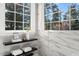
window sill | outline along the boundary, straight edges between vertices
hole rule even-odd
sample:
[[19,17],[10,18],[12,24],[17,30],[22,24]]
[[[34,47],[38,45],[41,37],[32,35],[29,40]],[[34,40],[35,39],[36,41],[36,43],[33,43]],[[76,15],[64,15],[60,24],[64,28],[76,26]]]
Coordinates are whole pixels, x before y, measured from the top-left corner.
[[54,32],[78,32],[79,30],[43,30],[48,33],[49,31],[49,33]]
[[29,30],[5,30],[5,32],[32,32],[32,30],[27,31]]

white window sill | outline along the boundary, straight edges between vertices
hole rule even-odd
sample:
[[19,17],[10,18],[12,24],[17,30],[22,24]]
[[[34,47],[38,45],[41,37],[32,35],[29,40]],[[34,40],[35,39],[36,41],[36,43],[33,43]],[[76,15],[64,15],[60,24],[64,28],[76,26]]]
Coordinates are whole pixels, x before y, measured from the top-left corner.
[[79,30],[43,30],[46,32],[52,33],[53,32],[78,32]]
[[29,30],[5,30],[5,32],[27,32],[25,33],[30,32],[32,32],[32,30],[27,31]]

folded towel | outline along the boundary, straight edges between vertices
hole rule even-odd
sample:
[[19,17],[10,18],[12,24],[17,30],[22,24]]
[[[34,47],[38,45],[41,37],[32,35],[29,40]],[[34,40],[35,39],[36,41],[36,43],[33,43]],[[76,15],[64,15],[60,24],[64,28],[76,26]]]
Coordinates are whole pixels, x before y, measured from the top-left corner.
[[21,49],[25,52],[31,51],[33,49],[30,47],[25,47]]
[[17,50],[13,50],[12,49],[11,54],[15,56],[23,53],[24,52],[20,49],[15,49]]

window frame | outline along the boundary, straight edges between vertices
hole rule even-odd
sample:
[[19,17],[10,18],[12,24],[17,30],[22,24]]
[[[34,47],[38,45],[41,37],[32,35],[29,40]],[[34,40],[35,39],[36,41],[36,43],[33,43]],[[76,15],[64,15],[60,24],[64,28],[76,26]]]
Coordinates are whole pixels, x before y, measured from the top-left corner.
[[[8,12],[15,13],[14,17],[14,21],[12,22],[16,23],[20,23],[17,21],[16,21],[15,17],[16,19],[16,14],[20,14],[22,13],[18,13],[16,10],[16,5],[22,6],[23,8],[23,12],[22,16],[23,15],[21,24],[22,22],[23,26],[22,28],[23,28],[22,30],[16,30],[14,27],[14,30],[6,30],[6,29],[5,27],[5,31],[10,32],[10,31],[13,32],[29,32],[27,31],[31,32],[32,25],[31,20],[31,15],[32,17],[31,12],[32,14],[31,10],[32,6],[31,8],[31,3],[28,4],[30,4],[30,8],[29,6],[24,6],[24,2],[23,5],[23,6],[19,4],[13,3],[15,7],[14,6],[14,11],[10,11],[6,9],[6,5],[5,8],[5,15],[7,11]],[[29,8],[30,11],[30,15],[27,16],[30,16],[30,22],[24,22],[24,16],[24,15],[28,15],[26,14],[24,14],[24,8],[24,7]],[[25,23],[29,23],[30,27],[30,30],[24,30],[24,24]],[[5,18],[5,22],[11,22],[13,21],[6,20],[6,16]],[[4,6],[6,4],[5,2]],[[6,27],[6,24],[5,25]],[[14,23],[14,25],[15,25],[15,24]]]
[[[45,7],[46,9],[45,4],[46,4],[45,2],[43,7],[44,7],[43,11],[44,9],[44,31],[47,32],[60,31],[71,31],[69,30],[75,31],[70,28],[73,27],[71,25],[71,21],[74,21],[78,19],[74,19],[62,20],[64,21],[68,21],[69,23],[69,28],[70,29],[66,30],[67,29],[61,30],[59,26],[59,30],[55,30],[51,29],[52,25],[51,27],[50,25],[50,30],[45,29],[45,23],[46,25],[45,16],[46,16],[45,11]],[[50,24],[54,22],[49,22]],[[78,30],[75,29],[76,32]],[[61,20],[58,21],[61,22]],[[52,3],[51,2],[51,4],[52,4]],[[51,5],[50,4],[50,6],[51,6]],[[68,6],[69,8],[69,5]],[[48,7],[49,7],[49,6],[48,5]],[[78,11],[78,10],[77,9],[77,11]],[[60,27],[60,24],[59,25]]]

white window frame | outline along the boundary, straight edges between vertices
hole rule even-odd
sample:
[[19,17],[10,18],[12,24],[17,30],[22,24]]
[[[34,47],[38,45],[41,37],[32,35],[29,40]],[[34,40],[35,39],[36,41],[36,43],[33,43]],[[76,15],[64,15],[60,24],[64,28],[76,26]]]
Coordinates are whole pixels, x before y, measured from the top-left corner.
[[36,9],[35,7],[36,7],[35,3],[31,3],[31,8],[30,12],[31,10],[30,16],[31,14],[30,21],[30,25],[31,29],[29,31],[27,30],[5,30],[5,3],[1,5],[4,7],[4,29],[3,27],[4,30],[2,31],[9,32],[35,32],[35,25],[36,15],[36,11],[35,13]]
[[[45,23],[50,23],[50,24],[56,22],[56,21],[53,21],[53,22],[45,22],[45,17],[46,15],[44,14],[44,30],[45,32],[54,32],[54,31],[71,31],[71,30],[74,31],[74,30],[71,29],[71,21],[76,20],[76,19],[71,19],[71,16],[69,15],[69,19],[68,20],[63,20],[63,21],[69,21],[69,30],[61,30],[60,27],[59,27],[59,30],[53,30],[51,29],[51,25],[50,25],[50,29],[48,30],[45,29]],[[70,5],[68,5],[68,8]],[[60,19],[59,21],[61,21]],[[59,24],[59,26],[61,25]],[[45,8],[44,6],[43,7]],[[45,4],[44,4],[45,5]],[[51,6],[51,5],[50,6]],[[44,10],[44,9],[43,9]]]
[[[16,30],[16,22],[19,23],[21,22],[23,24],[22,27],[23,27],[22,30],[24,30],[24,23],[30,23],[28,22],[24,22],[24,17],[25,15],[30,16],[31,19],[31,16],[27,14],[24,14],[24,7],[27,7],[27,9],[28,7],[30,11],[31,9],[30,10],[31,7],[25,6],[23,5],[25,4],[22,5],[13,3],[14,5],[14,11],[11,11],[7,10],[7,12],[11,12],[14,13],[14,21],[11,21],[12,22],[14,22],[14,30]],[[16,12],[16,5],[21,6],[23,7],[23,13]],[[16,14],[19,14],[23,16],[22,21],[16,21]],[[9,21],[11,20],[5,20],[6,23],[6,21],[11,22]],[[31,20],[30,18],[29,20]],[[5,11],[6,13],[6,10]],[[30,12],[30,13],[31,13],[32,12]],[[5,28],[5,30],[6,30],[6,29]]]

